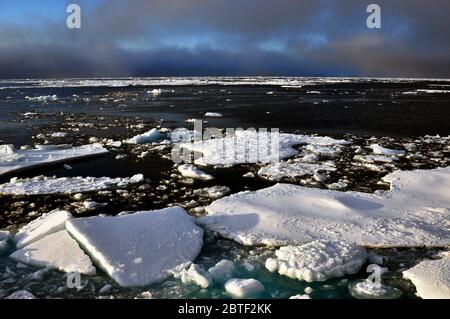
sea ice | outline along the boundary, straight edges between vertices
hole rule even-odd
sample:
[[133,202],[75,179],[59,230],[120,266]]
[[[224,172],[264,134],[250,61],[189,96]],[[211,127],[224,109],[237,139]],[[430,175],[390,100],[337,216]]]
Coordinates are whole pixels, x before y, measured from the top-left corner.
[[145,133],[137,135],[129,139],[123,141],[123,143],[128,144],[142,144],[151,143],[156,141],[161,138],[161,135],[159,131],[155,128],[154,128],[149,131]]
[[282,159],[291,157],[299,153],[293,146],[301,144],[311,144],[324,146],[349,144],[349,142],[344,140],[338,140],[328,137],[289,134],[269,132],[258,132],[250,130],[237,130],[234,136],[200,141],[196,141],[192,143],[182,143],[181,147],[194,152],[202,153],[202,156],[196,160],[196,164],[207,165],[233,165],[247,163],[265,163],[276,162]]
[[371,148],[374,154],[380,155],[397,156],[403,156],[405,153],[405,151],[401,150],[397,150],[385,148],[377,144],[373,144],[368,147]]
[[224,260],[219,261],[216,265],[210,268],[209,268],[208,272],[212,275],[213,279],[218,282],[224,282],[232,278],[235,268],[234,263],[231,261],[226,259],[222,259]]
[[180,172],[183,177],[190,178],[207,181],[211,180],[215,178],[211,175],[206,173],[199,169],[195,166],[191,164],[183,164],[178,167],[178,171]]
[[199,196],[208,198],[212,199],[216,199],[221,198],[230,192],[230,188],[226,186],[213,186],[211,187],[210,187],[199,189],[193,191],[194,194]]
[[394,299],[400,297],[402,293],[402,291],[398,289],[393,287],[387,286],[381,283],[375,283],[369,280],[362,280],[356,282],[349,285],[349,290],[352,296],[359,299]]
[[76,241],[68,234],[66,230],[61,230],[61,231],[48,235],[43,238],[28,245],[14,252],[9,256],[15,261],[34,266],[56,269],[61,271],[70,273],[74,272],[87,275],[95,275],[96,273],[95,267],[92,264],[90,259],[81,249]]
[[15,235],[14,239],[17,248],[22,248],[32,243],[41,239],[50,234],[60,231],[64,229],[66,221],[72,218],[71,214],[66,211],[62,210],[55,210],[43,215],[37,219],[31,222],[19,230],[19,232]]
[[323,241],[315,241],[299,246],[288,246],[282,247],[275,252],[276,258],[270,258],[266,260],[266,268],[272,272],[278,271],[281,274],[296,279],[309,282],[322,281],[358,272],[367,259],[367,254],[365,249],[355,245],[341,241],[335,241],[331,242]]
[[450,206],[450,168],[440,168],[435,170],[397,171],[386,176],[384,180],[391,183],[391,190],[374,194],[317,189],[288,184],[280,184],[264,189],[252,192],[241,192],[215,201],[205,208],[209,215],[198,219],[198,223],[202,224],[209,229],[245,245],[296,245],[315,240],[343,240],[363,246],[384,247],[407,247],[416,246],[441,247],[450,245],[450,219],[444,208]]
[[10,145],[0,145],[0,176],[9,173],[20,171],[25,169],[61,163],[77,159],[90,157],[108,153],[108,150],[104,148],[101,144],[90,144],[76,147],[73,147],[65,145],[41,147],[37,146],[37,149],[25,150],[19,150],[15,151]]
[[257,296],[265,291],[264,286],[257,280],[252,278],[250,279],[241,279],[233,278],[225,283],[225,290],[232,295],[239,298],[244,298],[253,297]]
[[222,114],[217,112],[207,112],[203,115],[206,117],[222,117]]
[[125,287],[136,286],[143,286],[162,281],[171,275],[182,270],[186,265],[194,260],[200,251],[203,244],[203,230],[194,223],[194,218],[190,216],[181,207],[173,207],[154,211],[141,212],[113,217],[109,216],[99,216],[74,219],[66,222],[66,229],[80,244],[91,257],[93,261],[120,285]]
[[60,178],[43,176],[38,176],[33,178],[19,179],[15,178],[11,179],[9,183],[1,184],[0,187],[0,194],[25,195],[59,194],[68,194],[79,193],[103,190],[116,187],[121,187],[133,184],[141,183],[144,179],[143,174],[138,174],[128,178],[118,178],[102,177],[98,178],[94,177],[64,177]]
[[201,266],[194,264],[192,264],[189,269],[185,269],[178,275],[176,276],[181,278],[182,283],[187,284],[194,284],[199,286],[203,288],[208,288],[212,281],[212,275],[208,272],[204,270]]
[[326,171],[333,171],[337,170],[333,163],[327,162],[321,164],[296,162],[294,163],[281,162],[269,164],[259,169],[258,174],[259,176],[267,179],[273,181],[279,181],[285,178],[292,178],[301,177],[309,175],[314,175],[316,172],[321,170]]
[[304,295],[299,294],[297,295],[295,295],[288,298],[291,299],[311,299],[311,297],[307,294],[302,294]]
[[450,299],[450,256],[435,260],[426,260],[421,262],[412,268],[403,272],[403,277],[412,281],[416,288],[418,296],[424,299]]
[[19,290],[21,291],[17,291],[6,297],[5,299],[36,299],[36,298],[33,294],[26,290]]
[[47,96],[42,96],[32,97],[26,96],[25,98],[30,101],[43,102],[53,102],[58,100],[58,96],[56,95],[45,95]]

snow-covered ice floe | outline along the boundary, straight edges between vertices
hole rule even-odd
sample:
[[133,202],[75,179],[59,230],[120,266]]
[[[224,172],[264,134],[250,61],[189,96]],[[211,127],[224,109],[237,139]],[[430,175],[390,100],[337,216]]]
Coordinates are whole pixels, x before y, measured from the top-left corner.
[[75,238],[96,264],[121,286],[141,286],[163,281],[174,273],[178,273],[197,257],[203,245],[203,230],[194,223],[194,218],[190,216],[181,207],[174,207],[155,211],[143,212],[113,217],[99,216],[69,220],[66,224],[66,230]]
[[257,280],[252,278],[248,279],[243,279],[233,278],[225,283],[225,290],[233,296],[240,298],[244,298],[253,297],[257,296],[265,291],[264,286]]
[[129,139],[123,141],[123,143],[128,144],[143,144],[155,142],[161,138],[161,133],[155,128],[154,128],[149,131],[142,134],[137,135]]
[[11,254],[9,258],[21,263],[39,267],[44,267],[50,269],[56,269],[61,271],[70,273],[75,272],[87,275],[96,275],[96,269],[92,264],[90,259],[81,249],[76,241],[68,234],[66,230],[61,230],[61,231],[51,234],[20,249]]
[[450,201],[450,168],[442,168],[434,170],[397,171],[386,176],[384,180],[391,183],[391,190],[374,194],[317,189],[288,184],[280,184],[253,192],[243,192],[225,197],[215,201],[205,208],[209,215],[198,219],[199,223],[211,230],[245,245],[263,244],[276,246],[281,245],[296,245],[315,240],[343,240],[364,246],[377,247],[407,247],[418,246],[441,247],[450,245],[450,217],[449,213]]
[[291,157],[298,154],[298,150],[294,149],[293,146],[303,144],[311,144],[323,146],[351,144],[344,140],[338,140],[328,137],[290,134],[271,132],[258,132],[251,130],[237,130],[234,136],[200,141],[195,141],[192,143],[182,143],[180,146],[193,152],[203,153],[202,155],[195,163],[203,165],[231,165],[247,163],[265,163],[276,162],[282,159]]
[[48,235],[65,229],[65,225],[66,221],[72,218],[72,215],[66,211],[62,210],[55,210],[43,215],[29,223],[20,229],[18,233],[14,236],[14,240],[17,248],[21,248],[26,246],[43,238]]
[[417,294],[420,297],[424,299],[450,299],[450,255],[441,259],[433,260],[426,260],[421,262],[414,267],[403,272],[403,277],[412,281],[416,288]]
[[94,177],[65,177],[59,178],[55,177],[39,176],[32,178],[20,179],[12,178],[9,183],[1,184],[0,187],[0,194],[25,195],[59,194],[68,194],[79,193],[103,190],[115,187],[120,187],[143,182],[144,178],[142,174],[138,174],[128,178],[118,178],[102,177],[98,178]]
[[76,147],[72,147],[69,145],[46,145],[39,146],[35,149],[27,150],[16,150],[10,145],[0,145],[0,176],[6,174],[23,170],[25,169],[61,163],[77,159],[86,158],[108,153],[108,150],[104,148],[101,144],[90,144]]
[[191,164],[183,164],[178,167],[178,171],[180,172],[183,177],[190,178],[207,181],[211,180],[215,178],[211,175],[202,171],[195,166]]
[[275,252],[276,258],[271,258],[267,259],[265,265],[268,270],[272,272],[276,272],[294,279],[310,282],[327,280],[331,278],[340,277],[349,274],[356,274],[367,259],[367,253],[365,249],[354,244],[348,243],[341,241],[314,241],[312,242],[298,246],[288,246],[282,247]]

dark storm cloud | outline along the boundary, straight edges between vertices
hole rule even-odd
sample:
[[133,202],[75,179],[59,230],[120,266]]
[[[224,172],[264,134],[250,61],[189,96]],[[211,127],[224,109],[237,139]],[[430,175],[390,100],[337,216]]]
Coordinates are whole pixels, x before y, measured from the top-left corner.
[[[186,75],[232,75],[255,74],[293,75],[350,75],[406,77],[450,77],[450,24],[447,16],[450,11],[450,1],[446,0],[374,0],[370,1],[360,0],[164,0],[101,1],[97,6],[88,6],[88,0],[78,1],[83,10],[82,30],[68,30],[65,26],[65,12],[57,19],[41,19],[31,27],[25,24],[0,23],[0,77],[79,76]],[[370,30],[366,28],[366,6],[374,2],[380,4],[382,11],[382,30]]]

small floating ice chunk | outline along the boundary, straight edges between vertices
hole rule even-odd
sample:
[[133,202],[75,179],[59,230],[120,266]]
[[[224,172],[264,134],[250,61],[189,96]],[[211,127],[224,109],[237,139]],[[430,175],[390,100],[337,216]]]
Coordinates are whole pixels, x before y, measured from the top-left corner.
[[215,178],[211,175],[206,173],[199,169],[195,166],[191,164],[183,164],[178,167],[178,171],[180,172],[183,177],[190,178],[207,181],[211,180]]
[[416,288],[418,296],[424,299],[450,299],[450,257],[443,257],[445,258],[434,260],[426,260],[421,262],[415,266],[403,272],[403,277],[412,281]]
[[282,247],[275,252],[276,258],[269,258],[266,262],[266,268],[272,272],[278,271],[279,274],[287,276],[291,278],[307,282],[322,281],[358,272],[367,259],[367,254],[364,248],[348,243],[341,241],[326,242],[322,241],[315,241],[299,246],[288,246]]
[[224,282],[232,278],[235,268],[234,263],[231,261],[226,259],[222,259],[224,260],[219,261],[216,265],[208,269],[209,272],[212,276],[215,281],[220,282]]
[[[80,244],[91,257],[93,261],[120,285],[125,287],[149,285],[164,280],[175,273],[179,273],[185,266],[196,258],[203,244],[203,230],[194,223],[194,218],[190,216],[181,207],[174,207],[154,211],[142,212],[114,217],[108,216],[99,216],[74,219],[67,222],[66,227],[68,231]],[[138,257],[139,263],[134,262]]]
[[206,117],[222,117],[222,114],[217,112],[207,112],[203,115]]
[[194,264],[192,264],[189,269],[185,269],[178,275],[181,279],[182,283],[187,284],[194,284],[199,286],[203,288],[208,288],[212,281],[212,275],[208,272],[204,270],[201,266]]
[[154,128],[149,131],[145,133],[137,135],[129,139],[123,141],[123,143],[128,144],[142,144],[151,143],[156,141],[161,138],[161,133],[155,128]]
[[19,290],[21,291],[17,291],[6,297],[5,299],[36,299],[36,297],[30,292],[26,290]]
[[54,138],[63,138],[67,136],[68,134],[65,132],[54,132],[56,133],[52,133],[50,136]]
[[25,195],[59,194],[68,194],[79,193],[103,190],[116,187],[123,187],[132,184],[136,184],[142,182],[144,178],[142,174],[138,174],[128,178],[118,178],[102,177],[98,178],[94,177],[66,177],[58,178],[54,177],[38,176],[33,178],[21,179],[12,178],[9,183],[1,184],[0,187],[0,194]]
[[66,221],[72,218],[71,214],[66,211],[62,210],[54,210],[47,214],[43,214],[42,216],[35,220],[31,222],[19,230],[19,232],[15,235],[14,239],[17,248],[21,248],[43,238],[48,235],[53,233],[58,232],[64,229]]
[[23,150],[19,150],[15,151],[10,145],[6,146],[0,146],[0,176],[5,174],[19,171],[30,168],[62,163],[76,159],[87,158],[108,153],[108,150],[104,148],[101,144],[91,144],[75,147],[71,147],[66,145],[58,146],[47,146],[39,149]]
[[374,154],[380,155],[397,156],[403,156],[405,153],[405,151],[401,150],[396,150],[383,147],[378,144],[373,144],[368,147],[371,148]]
[[150,90],[145,93],[156,96],[161,94],[162,93],[162,89],[152,89],[154,90]]
[[255,297],[259,295],[265,291],[264,286],[257,280],[252,278],[250,279],[239,279],[235,278],[231,279],[225,283],[225,290],[232,295],[236,297],[241,298]]
[[25,98],[30,101],[41,102],[51,102],[58,101],[58,96],[56,95],[42,95],[44,96],[30,97],[26,96]]
[[349,285],[349,289],[352,296],[359,299],[394,299],[400,297],[402,291],[396,288],[391,287],[385,285],[381,283],[375,283],[369,280],[362,280],[357,282],[356,282]]
[[68,234],[66,230],[61,230],[61,231],[51,234],[20,249],[11,254],[9,257],[18,262],[34,266],[60,270],[61,271],[70,273],[75,272],[87,275],[95,275],[96,271],[89,258],[81,249],[76,241]]
[[295,295],[288,298],[290,299],[311,299],[311,297],[307,294],[299,294],[297,295]]

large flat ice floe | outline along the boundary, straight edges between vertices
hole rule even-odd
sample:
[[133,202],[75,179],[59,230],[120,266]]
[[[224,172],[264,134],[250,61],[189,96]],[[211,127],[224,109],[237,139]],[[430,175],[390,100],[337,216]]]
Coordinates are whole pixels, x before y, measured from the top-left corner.
[[39,146],[35,149],[27,150],[16,150],[10,145],[0,145],[0,176],[3,175],[27,169],[60,163],[78,159],[101,155],[109,152],[100,144],[90,144],[76,147],[64,145],[43,145]]
[[403,277],[412,281],[415,286],[417,291],[417,295],[424,299],[450,299],[450,258],[449,256],[436,260],[424,260],[414,267],[403,272]]
[[265,244],[270,245],[296,245],[316,240],[342,240],[364,246],[381,247],[444,246],[450,245],[450,192],[450,168],[443,168],[435,170],[397,171],[386,176],[384,180],[391,183],[391,190],[374,194],[316,189],[288,184],[280,184],[254,192],[243,192],[219,199],[205,209],[210,215],[199,218],[198,222],[211,230],[245,245]]
[[190,216],[181,207],[174,207],[155,211],[143,212],[113,217],[99,216],[69,220],[66,224],[66,229],[80,244],[91,257],[93,261],[121,286],[141,286],[159,282],[180,271],[188,264],[194,260],[201,250],[203,243],[203,230],[194,223],[194,218]]
[[299,153],[293,146],[303,144],[310,144],[324,146],[349,144],[349,142],[344,140],[338,140],[328,137],[315,136],[265,132],[258,132],[249,130],[241,131],[237,130],[234,136],[222,138],[199,141],[195,141],[192,143],[181,143],[182,147],[191,151],[200,153],[203,155],[195,162],[200,165],[231,165],[247,163],[265,163],[276,162],[280,159],[289,158]]
[[55,194],[68,194],[79,193],[103,190],[116,187],[121,187],[142,182],[144,178],[142,174],[138,174],[128,178],[118,178],[102,177],[98,178],[94,177],[66,177],[58,178],[54,177],[40,176],[32,178],[20,179],[15,178],[11,179],[9,183],[1,184],[0,187],[0,194],[21,195],[32,195]]
[[278,271],[282,275],[292,278],[309,282],[318,281],[324,281],[330,278],[341,277],[348,274],[356,274],[367,259],[367,254],[365,249],[356,245],[340,241],[328,242],[318,241],[314,241],[300,246],[288,246],[282,247],[275,252],[275,258],[270,258],[266,260],[266,268],[272,272]]
[[9,257],[18,262],[34,266],[60,270],[61,271],[70,273],[75,272],[87,275],[96,275],[96,269],[92,264],[90,259],[81,249],[76,241],[70,237],[66,230],[61,230],[61,231],[51,234],[20,249],[11,254]]

